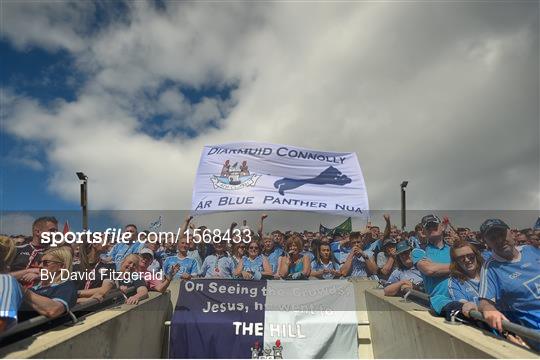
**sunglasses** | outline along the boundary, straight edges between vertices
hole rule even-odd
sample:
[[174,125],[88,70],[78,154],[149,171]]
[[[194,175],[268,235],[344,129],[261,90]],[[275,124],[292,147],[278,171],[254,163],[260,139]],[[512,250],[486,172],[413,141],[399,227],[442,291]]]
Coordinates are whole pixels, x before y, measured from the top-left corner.
[[257,246],[250,246],[249,249],[253,249],[257,250],[260,248]]
[[457,258],[458,261],[462,262],[466,259],[470,262],[474,262],[476,259],[476,255],[473,253],[468,253],[470,254],[465,254],[458,257]]
[[48,266],[52,263],[61,264],[63,264],[63,262],[50,260],[41,260],[40,263],[41,264],[45,265],[43,266]]

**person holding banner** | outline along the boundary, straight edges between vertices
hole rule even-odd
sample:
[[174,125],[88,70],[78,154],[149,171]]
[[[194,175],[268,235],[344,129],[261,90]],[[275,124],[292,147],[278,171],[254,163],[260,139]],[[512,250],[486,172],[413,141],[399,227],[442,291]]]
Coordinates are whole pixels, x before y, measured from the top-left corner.
[[206,278],[223,278],[228,279],[233,278],[233,274],[235,269],[233,260],[227,253],[225,250],[225,244],[219,239],[214,242],[214,254],[208,255],[205,259],[202,265],[199,275]]
[[272,269],[268,260],[264,255],[260,254],[260,247],[257,241],[253,241],[248,244],[248,256],[243,256],[239,262],[236,268],[234,273],[235,277],[236,277],[248,280],[254,279],[255,280],[260,280],[263,276],[267,276],[271,277],[273,274]]
[[281,233],[277,230],[272,233],[274,238],[271,238],[267,236],[264,236],[263,230],[263,226],[264,220],[269,216],[266,214],[262,214],[258,231],[260,238],[263,239],[263,248],[262,253],[268,260],[271,266],[272,272],[274,274],[277,272],[279,259],[284,253],[283,249],[280,245],[279,240],[283,237]]
[[286,249],[286,254],[280,257],[280,261],[278,273],[280,278],[295,280],[302,279],[306,279],[310,276],[311,268],[310,259],[308,255],[301,255],[301,251],[303,250],[303,246],[301,238],[297,235],[292,235],[287,241],[285,251]]
[[[247,248],[247,244],[243,242],[233,242],[231,249],[232,254],[231,257],[235,266],[235,270],[238,265],[246,252]],[[234,238],[237,239],[241,239],[238,237]]]
[[265,236],[267,237],[263,237],[263,249],[262,253],[268,260],[270,264],[273,275],[277,272],[278,266],[279,258],[284,255],[283,249],[277,244],[275,242],[272,238]]
[[168,257],[165,260],[163,264],[163,269],[165,274],[169,275],[174,266],[178,266],[179,268],[177,272],[171,275],[176,279],[190,280],[192,276],[197,276],[199,270],[197,262],[195,259],[188,257],[188,244],[187,239],[184,235],[178,242],[178,250],[177,255]]

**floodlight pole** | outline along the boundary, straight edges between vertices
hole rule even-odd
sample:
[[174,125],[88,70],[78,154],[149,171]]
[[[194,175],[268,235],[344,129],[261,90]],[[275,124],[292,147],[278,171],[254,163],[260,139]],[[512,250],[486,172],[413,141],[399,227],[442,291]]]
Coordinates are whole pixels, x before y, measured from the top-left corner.
[[402,230],[404,230],[406,225],[406,194],[405,189],[408,185],[408,181],[403,181],[400,186],[401,190],[401,226]]
[[88,201],[87,197],[88,187],[87,182],[88,178],[85,174],[81,172],[76,173],[78,177],[82,182],[80,185],[80,200],[82,211],[82,224],[83,230],[88,230]]

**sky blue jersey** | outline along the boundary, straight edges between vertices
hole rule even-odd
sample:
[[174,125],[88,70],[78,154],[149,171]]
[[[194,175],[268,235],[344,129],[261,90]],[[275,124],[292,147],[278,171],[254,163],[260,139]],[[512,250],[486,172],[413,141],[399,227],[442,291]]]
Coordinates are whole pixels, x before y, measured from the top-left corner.
[[233,273],[235,269],[234,263],[231,257],[227,255],[223,255],[218,258],[218,255],[213,254],[206,257],[201,268],[200,275],[204,277],[214,278],[233,278]]
[[448,290],[450,297],[454,301],[467,302],[471,302],[478,305],[479,301],[479,289],[480,281],[473,279],[469,279],[462,281],[454,277],[450,277],[448,283]]
[[[443,307],[451,301],[449,292],[448,291],[448,276],[428,276],[422,273],[425,291],[430,295],[430,302],[431,306],[436,313],[440,314]],[[411,251],[411,257],[415,266],[416,266],[419,261],[426,259],[434,263],[445,264],[450,264],[451,260],[450,255],[450,248],[445,242],[441,248],[439,248],[429,243],[428,243],[425,249],[416,248]]]
[[[499,257],[494,253],[484,265],[481,272],[480,288],[479,297],[493,301],[499,310],[511,321],[533,329],[540,330],[540,249],[528,245],[517,248],[519,255],[518,259],[511,261],[507,261]],[[540,349],[540,343],[533,344],[536,350]]]
[[0,318],[7,319],[7,328],[14,326],[17,322],[17,312],[23,300],[23,295],[19,284],[14,277],[6,274],[0,274]]
[[188,274],[192,276],[198,275],[199,270],[197,261],[195,259],[187,257],[181,258],[178,256],[171,256],[166,258],[163,264],[163,269],[166,276],[170,273],[172,267],[177,264],[180,266],[179,271],[176,273],[174,278],[180,278],[184,274]]

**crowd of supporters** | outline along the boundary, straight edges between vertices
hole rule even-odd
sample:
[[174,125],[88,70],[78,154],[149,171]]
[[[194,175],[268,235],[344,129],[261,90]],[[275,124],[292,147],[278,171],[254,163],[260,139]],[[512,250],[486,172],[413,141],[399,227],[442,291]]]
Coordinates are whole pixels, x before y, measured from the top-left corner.
[[[487,219],[476,232],[468,228],[455,228],[447,218],[428,215],[410,232],[400,230],[392,224],[389,215],[384,215],[385,225],[383,231],[369,223],[362,231],[321,233],[308,231],[300,232],[274,230],[270,233],[264,232],[264,222],[268,215],[262,214],[256,231],[250,229],[244,220],[241,232],[233,232],[239,225],[232,223],[227,234],[236,234],[231,241],[195,242],[188,237],[156,239],[156,234],[146,231],[140,234],[136,225],[130,224],[124,227],[129,242],[112,244],[106,242],[48,247],[41,243],[41,233],[58,231],[57,219],[50,217],[39,218],[33,224],[31,238],[0,236],[0,333],[23,319],[39,314],[52,318],[62,314],[76,304],[94,299],[100,301],[113,289],[135,289],[135,293],[126,299],[126,304],[136,304],[152,291],[165,292],[173,279],[210,278],[245,279],[281,279],[285,280],[357,278],[377,280],[387,296],[400,296],[412,288],[429,293],[431,309],[436,315],[468,321],[471,310],[481,311],[490,330],[515,342],[540,351],[540,344],[503,332],[502,321],[507,320],[540,331],[540,228],[512,229],[500,219]],[[181,227],[180,234],[206,230],[203,225],[195,229],[189,216]],[[65,280],[59,275],[68,273],[81,273],[94,275]],[[106,275],[113,273],[124,275],[116,278]]]

